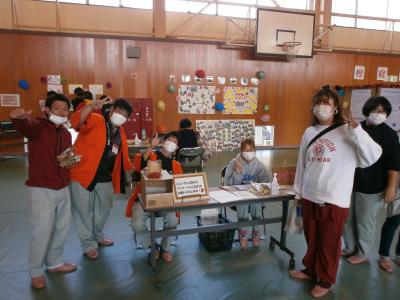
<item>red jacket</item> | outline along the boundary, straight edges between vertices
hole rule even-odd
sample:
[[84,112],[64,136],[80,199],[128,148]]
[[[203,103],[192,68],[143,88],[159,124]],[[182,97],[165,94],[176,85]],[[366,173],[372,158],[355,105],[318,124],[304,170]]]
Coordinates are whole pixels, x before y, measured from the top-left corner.
[[63,188],[69,184],[70,173],[68,169],[60,167],[57,162],[56,156],[65,150],[66,148],[71,147],[71,135],[64,126],[56,127],[45,115],[34,119],[28,117],[24,119],[12,119],[13,125],[24,137],[28,138],[28,154],[29,170],[28,179],[26,183],[27,186],[48,188],[58,190]]

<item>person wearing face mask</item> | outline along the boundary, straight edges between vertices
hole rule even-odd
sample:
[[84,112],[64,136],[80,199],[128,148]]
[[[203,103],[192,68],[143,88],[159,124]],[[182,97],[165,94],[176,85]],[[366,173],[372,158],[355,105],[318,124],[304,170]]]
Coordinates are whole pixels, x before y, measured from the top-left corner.
[[[153,151],[154,147],[160,143],[159,139],[156,134],[152,140],[151,145],[142,155],[141,169],[146,168],[148,160],[160,160],[162,165],[162,169],[174,174],[182,174],[183,172],[179,162],[173,159],[172,155],[178,148],[178,142],[179,134],[173,131],[166,134],[164,138],[164,143],[163,148],[159,151]],[[149,214],[144,212],[143,208],[137,198],[137,194],[140,193],[140,187],[139,185],[129,200],[126,209],[126,217],[131,218],[130,226],[135,233],[136,233],[137,239],[143,247],[150,247],[150,234],[146,224]],[[156,250],[155,257],[157,259],[161,256],[164,261],[168,263],[172,261],[172,254],[168,251],[169,247],[169,238],[167,237],[162,238],[158,249]],[[177,216],[175,212],[164,212],[160,214],[163,219],[163,230],[176,229],[177,225]]]
[[114,193],[125,193],[125,172],[133,169],[129,156],[125,132],[122,126],[133,111],[131,106],[125,99],[118,99],[114,101],[108,113],[104,114],[97,113],[103,106],[108,104],[112,101],[108,97],[101,100],[96,100],[74,113],[71,118],[72,127],[79,133],[74,146],[77,153],[81,155],[81,161],[79,165],[71,169],[72,213],[83,251],[86,256],[94,261],[99,255],[98,246],[113,246],[113,240],[104,237],[103,229],[112,207]]
[[[384,203],[392,203],[396,197],[396,191],[398,184],[398,176],[400,167],[399,162],[399,154],[400,150],[398,137],[396,132],[385,123],[386,119],[390,115],[392,108],[390,102],[383,96],[369,98],[364,105],[362,111],[366,119],[361,124],[362,128],[370,135],[372,139],[382,147],[383,153],[377,162],[366,168],[357,168],[355,173],[352,199],[349,218],[345,226],[344,237],[345,246],[343,250],[343,255],[352,255],[346,259],[350,264],[359,264],[368,262],[368,257],[373,247],[376,227],[377,215]],[[392,218],[388,218],[383,228],[379,253],[381,257],[379,264],[383,269],[390,272],[392,269],[389,254],[390,244],[398,224],[400,224],[400,216],[395,216]],[[400,256],[400,251],[396,254]]]
[[307,244],[307,251],[302,261],[305,269],[290,271],[290,276],[295,279],[315,281],[315,285],[310,292],[312,296],[318,298],[327,294],[335,282],[341,253],[341,239],[344,225],[348,216],[353,184],[354,175],[356,167],[367,167],[375,163],[382,154],[382,149],[363,129],[351,114],[345,123],[341,106],[337,94],[329,88],[325,87],[314,95],[312,103],[313,121],[312,126],[308,127],[302,137],[300,147],[294,185],[297,200],[302,204],[304,232]]
[[64,95],[55,93],[47,98],[45,102],[45,115],[32,119],[31,115],[32,111],[25,112],[21,107],[10,112],[10,117],[15,127],[22,135],[28,139],[28,162],[29,167],[27,185],[28,189],[30,212],[30,220],[32,231],[30,246],[29,266],[32,288],[38,289],[46,287],[44,273],[46,267],[48,272],[71,272],[76,270],[76,264],[63,263],[63,249],[68,234],[71,216],[71,208],[69,184],[70,178],[70,173],[68,169],[59,167],[56,156],[71,146],[71,136],[64,125],[67,121],[70,102]]
[[[235,185],[250,184],[250,182],[269,182],[270,178],[266,170],[266,167],[255,157],[256,153],[255,143],[253,139],[245,139],[241,142],[240,149],[240,153],[235,158],[231,160],[226,169],[224,179],[224,185]],[[237,206],[237,213],[238,221],[243,222],[249,220],[249,211],[253,220],[260,219],[262,218],[262,204],[260,203],[248,205],[249,204]],[[248,247],[248,228],[243,227],[239,228],[240,242],[241,249],[246,250]],[[252,239],[253,247],[259,247],[260,241],[260,231],[263,225],[258,225],[253,228],[252,235]]]

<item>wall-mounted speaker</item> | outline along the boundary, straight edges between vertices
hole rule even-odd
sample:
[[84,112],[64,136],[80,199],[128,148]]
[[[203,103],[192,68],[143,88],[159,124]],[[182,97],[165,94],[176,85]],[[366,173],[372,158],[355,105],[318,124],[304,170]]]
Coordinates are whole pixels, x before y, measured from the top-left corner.
[[127,46],[127,58],[140,58],[140,48],[138,47],[131,46]]

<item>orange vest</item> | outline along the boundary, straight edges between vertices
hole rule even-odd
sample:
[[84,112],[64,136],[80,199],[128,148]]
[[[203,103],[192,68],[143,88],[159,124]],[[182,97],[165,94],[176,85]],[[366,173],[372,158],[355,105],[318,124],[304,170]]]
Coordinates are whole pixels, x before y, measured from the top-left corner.
[[[71,169],[71,180],[79,182],[85,189],[90,185],[94,178],[106,145],[106,125],[103,115],[96,113],[91,113],[84,124],[79,130],[77,129],[80,121],[80,111],[77,111],[72,115],[71,120],[72,127],[79,132],[78,136],[74,144],[75,151],[81,155],[81,162],[76,166]],[[123,127],[119,127],[121,138],[121,148],[115,160],[112,175],[112,180],[115,193],[121,193],[121,166],[123,165],[124,171],[132,170],[133,166],[129,158],[126,137]]]
[[[130,197],[127,204],[125,214],[126,217],[131,218],[132,216],[132,209],[135,202],[139,193],[141,192],[140,188],[140,184],[138,184],[135,188]],[[183,174],[183,171],[179,162],[173,159],[172,164],[172,173],[175,175],[179,174]],[[137,154],[134,159],[134,165],[136,170],[140,170],[141,168],[141,162],[142,154]],[[153,152],[151,152],[149,158],[151,160],[156,160],[157,158],[156,154]],[[176,212],[177,217],[179,218],[180,214],[179,212]]]

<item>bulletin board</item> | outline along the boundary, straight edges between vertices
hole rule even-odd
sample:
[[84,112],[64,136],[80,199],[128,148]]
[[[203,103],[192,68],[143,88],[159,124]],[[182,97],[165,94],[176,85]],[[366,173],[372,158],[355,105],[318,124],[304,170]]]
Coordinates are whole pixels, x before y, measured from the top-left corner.
[[224,114],[255,114],[257,111],[258,87],[234,87],[230,86],[228,87],[224,87],[223,101],[224,105]]
[[201,137],[208,145],[212,152],[235,151],[240,147],[240,143],[243,139],[248,138],[254,139],[255,131],[255,119],[243,119],[241,120],[196,120],[196,129],[199,133]]
[[179,85],[178,106],[178,113],[183,114],[215,114],[215,94],[216,86],[208,86],[186,85]]

